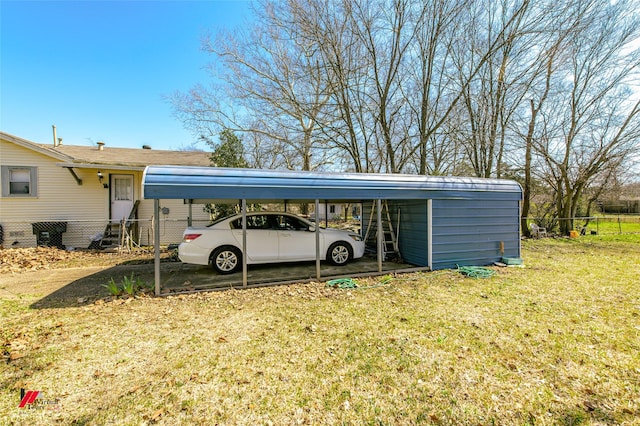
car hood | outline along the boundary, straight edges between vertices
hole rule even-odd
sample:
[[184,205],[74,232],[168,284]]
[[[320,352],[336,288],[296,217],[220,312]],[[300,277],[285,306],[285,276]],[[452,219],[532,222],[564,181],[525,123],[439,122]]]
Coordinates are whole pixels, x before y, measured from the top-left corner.
[[347,236],[351,234],[358,235],[359,235],[357,232],[332,228],[321,228],[320,231],[321,233],[335,235],[343,235]]

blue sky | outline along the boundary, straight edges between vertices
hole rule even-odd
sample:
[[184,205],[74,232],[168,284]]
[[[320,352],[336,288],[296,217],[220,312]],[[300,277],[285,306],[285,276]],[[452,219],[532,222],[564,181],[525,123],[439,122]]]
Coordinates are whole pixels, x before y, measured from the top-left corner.
[[68,145],[90,145],[102,139],[108,146],[140,147],[145,143],[157,149],[180,149],[198,140],[172,116],[172,106],[162,97],[178,91],[186,91],[198,83],[206,83],[211,79],[203,68],[214,59],[200,49],[201,37],[222,27],[233,28],[245,25],[250,15],[250,2],[245,0],[227,1],[210,0],[188,1],[0,1],[0,130],[38,143],[52,143],[52,124],[57,126],[57,135]]

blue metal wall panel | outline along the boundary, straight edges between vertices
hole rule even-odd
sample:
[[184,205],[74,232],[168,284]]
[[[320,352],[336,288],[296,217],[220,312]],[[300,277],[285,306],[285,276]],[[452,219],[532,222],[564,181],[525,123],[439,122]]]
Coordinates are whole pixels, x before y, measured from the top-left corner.
[[428,240],[427,217],[427,200],[408,200],[406,201],[399,201],[389,202],[389,208],[395,229],[398,222],[398,213],[400,216],[398,238],[399,249],[403,260],[411,264],[418,266],[428,266]]
[[458,265],[486,265],[500,260],[503,256],[500,251],[500,242],[504,243],[504,257],[520,257],[519,202],[499,200],[488,197],[479,197],[475,200],[433,200],[433,269],[441,269],[454,267]]
[[[427,223],[427,200],[394,200],[387,202],[389,212],[395,232],[399,229],[397,235],[400,253],[403,260],[415,266],[428,266],[427,244],[428,240]],[[362,220],[363,235],[365,235],[371,215],[372,205],[376,203],[376,200],[364,202],[362,206],[363,211]],[[398,213],[400,215],[399,228],[398,225]],[[375,229],[371,231],[375,236]],[[374,215],[374,227],[376,219]]]

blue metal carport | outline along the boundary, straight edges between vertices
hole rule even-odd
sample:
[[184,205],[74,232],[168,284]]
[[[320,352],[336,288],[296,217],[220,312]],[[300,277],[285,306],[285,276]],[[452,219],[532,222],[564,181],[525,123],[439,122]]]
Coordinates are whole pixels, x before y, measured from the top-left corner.
[[[518,183],[508,180],[455,177],[383,174],[328,173],[176,166],[148,166],[143,175],[143,195],[145,199],[155,199],[155,216],[159,218],[159,199],[181,199],[205,202],[231,202],[240,200],[246,213],[246,203],[285,202],[315,202],[317,211],[320,202],[333,202],[372,203],[372,209],[377,203],[377,225],[381,226],[381,201],[387,201],[395,214],[403,216],[398,220],[404,237],[400,242],[403,258],[414,265],[431,269],[440,269],[459,265],[487,265],[503,257],[520,257],[520,237],[519,218],[522,189]],[[159,246],[156,242],[156,294],[160,292]],[[381,229],[378,229],[378,270],[382,273],[381,243]],[[320,279],[320,256],[317,252],[316,266],[317,278]],[[159,242],[159,221],[155,221],[155,241]],[[243,255],[243,282],[246,286],[246,260]]]

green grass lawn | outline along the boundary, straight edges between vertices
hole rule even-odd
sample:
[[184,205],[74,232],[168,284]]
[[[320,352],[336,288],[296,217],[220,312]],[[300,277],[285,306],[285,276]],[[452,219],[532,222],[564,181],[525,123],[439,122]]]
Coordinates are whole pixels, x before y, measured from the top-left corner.
[[[154,298],[131,299],[79,307],[36,310],[28,307],[40,297],[0,298],[1,349],[5,358],[0,373],[0,421],[15,424],[137,425],[141,424],[200,425],[368,424],[375,425],[424,424],[517,425],[640,424],[640,234],[523,241],[524,268],[496,268],[496,275],[488,279],[466,278],[451,270],[358,280],[361,285],[375,288],[344,290],[329,288],[321,283]],[[20,388],[42,391],[44,398],[57,403],[40,410],[18,409]]]
[[[610,234],[633,233],[640,233],[640,216],[636,215],[623,215],[616,217],[598,217],[590,222],[588,226],[588,231],[595,231],[599,234],[603,235]],[[583,222],[575,222],[579,225],[583,225]]]
[[[588,222],[582,218],[575,219],[573,225],[576,230],[581,231],[583,226],[587,226],[585,232],[589,235],[593,233],[600,235],[627,234],[640,234],[640,215],[628,214],[615,216],[595,216],[590,218]],[[558,233],[558,225],[557,223],[551,228],[546,228],[549,234]],[[537,222],[539,220],[529,220],[529,224]],[[551,226],[543,222],[542,226]]]

